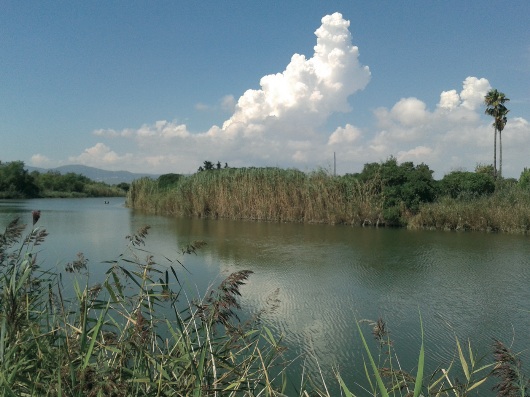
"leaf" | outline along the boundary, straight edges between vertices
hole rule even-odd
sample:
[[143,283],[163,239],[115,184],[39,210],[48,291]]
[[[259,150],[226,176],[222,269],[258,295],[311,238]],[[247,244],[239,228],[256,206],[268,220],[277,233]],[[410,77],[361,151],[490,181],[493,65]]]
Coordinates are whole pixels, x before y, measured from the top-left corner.
[[82,368],[84,371],[88,365],[90,361],[94,347],[102,325],[104,321],[104,317],[106,314],[108,310],[110,304],[110,300],[107,305],[106,309],[101,312],[98,321],[93,329],[90,343],[87,351],[86,352],[85,357]]
[[348,389],[340,375],[340,374],[336,373],[338,374],[336,375],[339,383],[346,397],[355,397],[355,395]]
[[419,356],[418,361],[418,368],[416,376],[415,384],[414,389],[414,397],[419,397],[421,392],[423,377],[425,353],[424,352],[424,333],[422,319],[420,313],[420,319],[421,339],[422,339]]
[[470,377],[468,365],[463,354],[458,338],[456,338],[457,347],[460,359],[461,365],[467,380],[469,383]]
[[367,354],[375,377],[377,382],[378,387],[380,392],[383,397],[389,397],[389,396],[374,360],[364,336],[358,321],[355,321],[360,334],[360,336]]

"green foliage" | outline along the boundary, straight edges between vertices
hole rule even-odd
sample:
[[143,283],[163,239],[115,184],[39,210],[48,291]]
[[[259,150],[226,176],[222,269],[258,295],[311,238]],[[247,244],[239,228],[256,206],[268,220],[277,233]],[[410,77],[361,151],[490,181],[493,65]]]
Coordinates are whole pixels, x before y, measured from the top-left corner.
[[486,174],[494,178],[494,168],[492,164],[480,164],[480,163],[476,165],[475,169],[475,173],[482,174]]
[[183,176],[183,175],[179,174],[171,173],[167,174],[164,174],[158,177],[158,187],[161,189],[166,189],[171,187],[176,186]]
[[442,195],[446,195],[452,198],[463,198],[468,199],[491,194],[495,191],[495,181],[489,172],[477,173],[458,171],[454,171],[444,176],[440,183],[440,190]]
[[125,182],[123,182],[118,184],[117,183],[116,187],[124,191],[124,192],[128,192],[130,188],[130,184]]
[[28,173],[24,168],[24,163],[21,161],[12,161],[14,162],[2,163],[0,161],[0,197],[9,198],[18,198],[16,197],[28,198],[37,197],[40,191],[35,181],[34,176]]
[[426,164],[415,165],[411,162],[398,163],[396,158],[392,157],[383,163],[370,163],[365,165],[361,173],[357,176],[361,181],[365,182],[379,178],[381,180],[382,192],[384,199],[384,217],[386,222],[390,224],[398,225],[403,223],[402,217],[405,212],[409,211],[413,213],[417,212],[422,203],[432,202],[436,196],[436,184],[432,176],[432,172]]
[[126,191],[124,188],[128,188],[129,184],[121,184],[117,186],[110,186],[106,183],[93,181],[84,175],[73,173],[62,174],[57,171],[48,171],[44,173],[34,172],[32,174],[41,192],[41,196],[50,197],[101,197],[124,196]]
[[152,212],[188,216],[211,217],[317,223],[377,225],[382,223],[382,201],[381,190],[378,179],[362,183],[354,176],[334,177],[323,171],[305,173],[295,169],[265,168],[249,167],[251,168],[226,168],[213,172],[199,172],[189,176],[183,176],[172,189],[161,189],[159,182],[144,178],[133,182],[127,197],[127,206]]
[[521,173],[518,183],[519,187],[526,190],[530,190],[530,168],[526,168],[526,166],[523,171]]
[[102,182],[96,182],[81,174],[71,173],[62,174],[57,171],[50,171],[42,173],[35,171],[29,173],[25,170],[23,161],[15,161],[14,162],[4,163],[0,162],[0,198],[25,198],[48,197],[107,197],[124,196],[129,187],[129,184],[123,183],[116,186],[110,186]]
[[[498,176],[502,177],[502,132],[504,129],[507,122],[507,115],[509,111],[504,104],[510,100],[506,97],[504,93],[500,92],[496,89],[490,89],[484,98],[484,105],[486,106],[485,113],[493,118],[494,136],[494,160],[493,164],[494,168],[494,179]],[[497,173],[497,166],[496,157],[497,153],[496,144],[497,132],[499,136],[499,175]]]

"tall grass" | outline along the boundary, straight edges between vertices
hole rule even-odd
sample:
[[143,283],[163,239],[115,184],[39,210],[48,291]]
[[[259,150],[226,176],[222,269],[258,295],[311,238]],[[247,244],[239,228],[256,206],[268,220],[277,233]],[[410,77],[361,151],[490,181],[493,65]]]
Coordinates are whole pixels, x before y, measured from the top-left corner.
[[294,169],[264,168],[242,168],[200,172],[183,178],[171,188],[159,188],[156,180],[143,179],[133,182],[127,198],[128,205],[134,208],[146,210],[151,212],[190,216],[287,222],[363,224],[382,224],[383,197],[380,192],[380,180],[374,180],[369,183],[362,183],[351,177],[334,177],[323,171],[314,172],[307,174]]
[[510,187],[498,189],[493,195],[466,199],[454,199],[445,197],[434,203],[422,205],[419,212],[410,218],[407,227],[417,229],[426,228],[448,230],[460,230],[489,231],[513,233],[530,233],[530,194],[527,190],[521,189],[516,185]]
[[[273,377],[282,375],[282,370],[274,368],[280,363],[282,348],[265,327],[257,328],[252,323],[243,324],[235,320],[240,290],[251,272],[241,271],[233,273],[215,289],[211,289],[202,299],[194,300],[186,297],[178,276],[181,266],[178,260],[161,266],[143,247],[148,228],[143,228],[128,238],[129,242],[126,253],[109,262],[105,280],[96,286],[87,284],[87,261],[81,253],[76,260],[66,265],[65,271],[78,274],[72,279],[74,298],[64,297],[63,286],[66,276],[40,270],[35,247],[43,242],[47,232],[36,227],[25,237],[21,237],[24,227],[16,220],[8,225],[4,234],[0,235],[0,396],[206,396],[235,395],[247,393],[273,396],[283,385]],[[183,252],[192,253],[200,244],[189,244]]]

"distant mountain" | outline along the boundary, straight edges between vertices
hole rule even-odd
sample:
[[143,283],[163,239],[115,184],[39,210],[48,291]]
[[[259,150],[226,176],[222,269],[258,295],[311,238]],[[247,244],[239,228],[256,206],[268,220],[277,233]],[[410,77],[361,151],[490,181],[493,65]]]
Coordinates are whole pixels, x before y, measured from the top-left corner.
[[56,171],[62,174],[71,173],[80,174],[85,176],[92,180],[106,183],[112,185],[118,184],[123,182],[130,183],[134,180],[144,177],[149,177],[155,179],[160,176],[156,174],[132,173],[128,171],[109,171],[92,167],[81,165],[66,165],[55,168],[47,169],[32,167],[25,167],[29,172],[36,171],[43,173],[50,171]]

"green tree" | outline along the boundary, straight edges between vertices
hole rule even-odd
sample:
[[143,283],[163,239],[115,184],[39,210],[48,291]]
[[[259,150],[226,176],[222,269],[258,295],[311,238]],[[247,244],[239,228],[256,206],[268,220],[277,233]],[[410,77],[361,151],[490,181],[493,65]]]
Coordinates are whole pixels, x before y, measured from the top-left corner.
[[444,176],[440,183],[440,189],[442,194],[456,199],[458,198],[469,199],[492,194],[495,190],[495,182],[493,177],[491,174],[484,172],[476,172],[454,171]]
[[418,211],[421,204],[427,202],[432,202],[436,196],[436,185],[432,176],[432,172],[427,165],[423,164],[415,165],[411,162],[405,162],[400,165],[395,157],[390,157],[385,163],[371,163],[365,164],[361,173],[356,175],[359,180],[365,183],[380,177],[382,188],[381,192],[384,197],[383,209],[385,221],[389,224],[393,224],[398,225],[402,223],[401,218],[403,210],[414,213]]
[[37,197],[39,194],[39,189],[35,182],[34,177],[25,170],[23,161],[12,161],[14,162],[0,163],[0,191],[4,197]]
[[530,190],[530,168],[525,167],[521,173],[518,183],[521,188],[528,190]]
[[491,89],[486,95],[484,101],[486,108],[485,113],[494,119],[493,125],[494,129],[494,176],[497,177],[497,164],[496,160],[497,150],[496,145],[497,131],[499,135],[499,176],[502,176],[502,132],[507,122],[507,113],[510,111],[505,107],[504,103],[510,100],[504,94],[496,89]]

